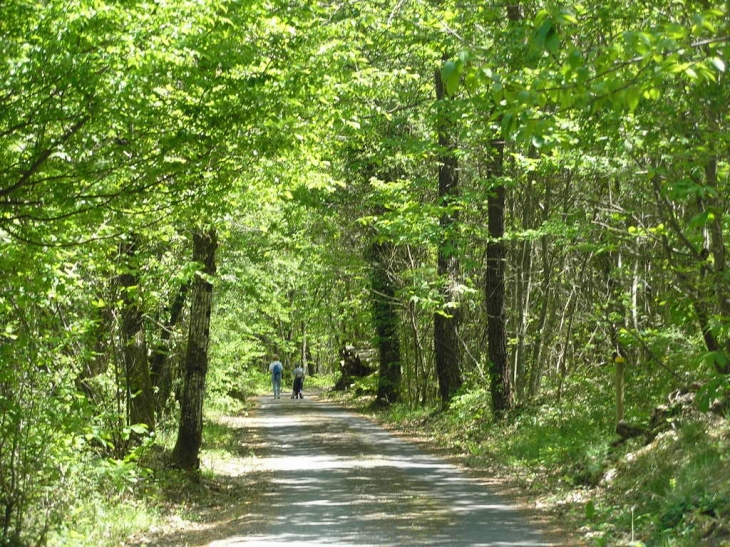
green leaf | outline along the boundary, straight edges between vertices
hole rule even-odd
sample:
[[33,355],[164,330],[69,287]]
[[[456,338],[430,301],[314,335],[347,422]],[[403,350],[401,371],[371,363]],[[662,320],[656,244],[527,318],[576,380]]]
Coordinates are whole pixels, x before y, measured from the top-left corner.
[[559,36],[557,32],[553,27],[548,32],[545,43],[546,49],[552,53],[556,55],[559,51],[561,42]]
[[585,514],[586,520],[592,520],[595,518],[596,514],[596,509],[593,500],[589,500],[586,504],[585,509]]
[[573,49],[568,56],[568,63],[571,68],[575,70],[583,65],[583,59],[582,52],[577,49]]
[[641,90],[636,87],[632,87],[626,90],[626,101],[630,112],[633,113],[638,105],[640,101],[641,94]]
[[650,88],[645,90],[644,90],[642,94],[645,99],[652,100],[658,100],[661,96],[661,90],[657,88]]
[[535,48],[539,50],[543,50],[546,49],[546,42],[549,34],[553,29],[553,24],[552,20],[548,18],[541,25],[536,31],[533,37],[532,43]]
[[135,433],[140,435],[148,433],[149,427],[145,424],[139,423],[141,424],[134,424],[130,426],[130,430]]
[[492,87],[491,91],[492,93],[492,97],[495,103],[497,103],[503,99],[504,93],[503,85],[499,82],[495,82]]
[[545,9],[541,9],[537,14],[534,21],[536,25],[542,22],[547,18],[549,17],[549,11]]
[[590,71],[587,67],[583,66],[576,71],[579,83],[583,83],[587,81],[590,77],[591,75]]
[[570,9],[563,8],[558,11],[557,18],[560,23],[578,24],[578,20],[574,13]]
[[458,90],[460,73],[460,65],[452,61],[446,61],[441,69],[441,78],[447,96],[454,96]]
[[509,136],[512,129],[513,124],[514,120],[514,114],[510,112],[503,114],[501,122],[502,135],[505,140]]

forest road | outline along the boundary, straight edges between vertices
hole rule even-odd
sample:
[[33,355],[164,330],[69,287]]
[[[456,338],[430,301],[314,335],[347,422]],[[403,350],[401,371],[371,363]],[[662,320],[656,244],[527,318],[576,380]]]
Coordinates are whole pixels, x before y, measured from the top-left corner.
[[412,546],[463,547],[532,547],[553,545],[510,503],[483,485],[467,477],[457,466],[421,451],[417,446],[398,438],[366,419],[334,405],[311,398],[292,400],[288,394],[279,399],[260,397],[256,410],[240,424],[248,439],[260,439],[256,451],[256,472],[266,476],[266,486],[258,501],[250,506],[248,515],[240,521],[240,534],[228,527],[228,537],[209,542],[210,547],[293,545],[339,547],[350,546],[408,547]]

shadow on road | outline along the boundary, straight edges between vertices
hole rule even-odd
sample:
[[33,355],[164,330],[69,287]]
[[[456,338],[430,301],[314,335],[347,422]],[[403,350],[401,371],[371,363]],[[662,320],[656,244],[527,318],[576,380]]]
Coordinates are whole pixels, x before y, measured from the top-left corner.
[[253,417],[235,419],[229,426],[239,428],[243,435],[241,453],[246,453],[247,439],[266,439],[265,443],[257,443],[253,462],[244,474],[225,479],[254,491],[254,500],[244,504],[236,512],[230,507],[220,507],[222,518],[215,522],[158,539],[156,545],[267,546],[287,545],[308,546],[416,546],[533,547],[550,545],[515,509],[499,496],[464,476],[457,467],[419,451],[416,447],[391,435],[375,425],[336,406],[311,399],[301,400],[262,398]]

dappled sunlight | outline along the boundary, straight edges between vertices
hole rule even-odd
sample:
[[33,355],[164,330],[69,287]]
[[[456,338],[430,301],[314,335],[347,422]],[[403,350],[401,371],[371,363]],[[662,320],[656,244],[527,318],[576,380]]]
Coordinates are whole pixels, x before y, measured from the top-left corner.
[[253,438],[264,437],[269,441],[256,458],[257,469],[270,475],[270,482],[252,519],[266,523],[264,534],[240,534],[209,544],[216,546],[296,545],[301,546],[416,546],[423,545],[456,546],[548,546],[535,530],[530,529],[520,515],[502,499],[464,477],[457,467],[420,451],[414,446],[391,435],[375,425],[336,406],[309,399],[302,401],[261,398],[258,416],[243,418],[239,425]]
[[365,469],[373,469],[381,467],[392,467],[402,469],[416,469],[420,468],[432,470],[441,470],[452,469],[448,464],[436,465],[425,462],[412,461],[398,458],[374,456],[356,457],[302,456],[283,456],[265,457],[257,460],[259,465],[267,469],[281,471],[295,471],[305,469],[310,471],[315,470],[328,469],[332,470],[339,469],[348,469],[354,466]]
[[509,503],[483,486],[467,478],[457,466],[422,452],[415,446],[392,435],[370,422],[333,405],[311,399],[299,400],[261,398],[256,415],[227,418],[226,425],[241,435],[237,441],[241,457],[203,461],[206,470],[231,483],[247,484],[256,494],[243,513],[228,515],[222,510],[220,517],[205,524],[190,523],[190,527],[168,542],[161,540],[157,545],[274,547],[280,545],[344,547],[405,547],[428,546],[453,547],[544,547],[550,545]]

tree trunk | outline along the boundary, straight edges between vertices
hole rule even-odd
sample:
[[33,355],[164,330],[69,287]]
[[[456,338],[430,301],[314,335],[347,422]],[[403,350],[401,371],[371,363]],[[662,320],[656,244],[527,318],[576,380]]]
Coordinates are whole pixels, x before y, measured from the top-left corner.
[[518,401],[524,400],[528,385],[527,370],[527,343],[532,292],[532,242],[526,239],[521,246],[520,272],[516,277],[516,289],[515,300],[519,309],[513,310],[516,315],[517,344],[514,359],[514,366],[513,381],[514,389]]
[[[449,134],[450,124],[445,113],[441,110],[437,127],[438,141],[441,151],[439,174],[439,193],[440,205],[445,208],[440,218],[441,237],[438,250],[438,276],[444,283],[444,311],[434,314],[434,339],[435,359],[441,399],[444,404],[451,400],[462,384],[460,365],[460,357],[461,353],[458,335],[458,330],[461,314],[458,304],[458,293],[457,289],[460,270],[459,260],[455,253],[457,246],[455,231],[459,213],[451,209],[459,196],[457,161],[455,154],[455,147]],[[445,108],[447,100],[439,69],[435,76],[436,98],[441,109]]]
[[625,415],[625,408],[624,404],[625,400],[625,362],[623,357],[617,354],[614,354],[615,372],[615,423],[617,428],[624,419]]
[[489,242],[487,246],[486,296],[490,388],[493,412],[498,416],[513,407],[513,396],[510,369],[508,360],[507,345],[505,301],[505,267],[506,249],[504,239],[504,228],[505,188],[500,179],[503,174],[503,161],[504,141],[492,141],[493,158],[490,163],[490,178],[497,180],[497,184],[492,190],[488,199],[488,220]]
[[169,362],[169,345],[171,336],[174,328],[177,324],[182,314],[187,294],[190,287],[190,283],[186,283],[181,285],[171,307],[169,317],[162,329],[159,342],[153,351],[151,362],[151,372],[152,384],[157,391],[156,398],[156,411],[159,416],[164,410],[168,399],[172,390],[172,385],[173,377]]
[[149,367],[142,309],[139,300],[139,290],[140,282],[134,262],[140,241],[133,235],[129,240],[120,243],[120,255],[126,259],[125,270],[117,279],[122,291],[123,307],[121,313],[121,333],[127,390],[128,424],[146,424],[151,431],[155,428],[154,396]]
[[[504,170],[504,140],[498,137],[491,142],[491,155],[489,163],[489,178],[496,182],[488,197],[488,223],[489,241],[487,245],[486,288],[487,331],[491,401],[494,414],[499,417],[514,406],[514,399],[510,367],[508,358],[505,301],[505,270],[506,248],[504,237],[505,222],[504,215],[506,190],[502,181]],[[511,3],[506,6],[509,23],[515,23],[521,19],[519,3]]]
[[399,400],[401,387],[401,354],[399,334],[399,320],[395,298],[395,288],[389,272],[389,264],[393,249],[391,243],[373,243],[370,250],[371,260],[371,294],[376,332],[378,337],[379,359],[379,371],[377,395],[377,401],[382,404],[390,404]]
[[[712,256],[714,269],[713,276],[713,287],[721,321],[726,331],[726,327],[730,321],[730,294],[727,280],[726,263],[726,254],[723,231],[725,216],[724,212],[725,208],[718,198],[711,198],[709,205],[710,212],[714,215],[709,225],[709,231],[710,239],[709,250]],[[718,189],[717,168],[717,157],[710,157],[705,166],[705,173],[707,185],[714,189]],[[726,337],[723,350],[727,354],[725,359],[714,358],[715,371],[719,374],[730,374],[730,362],[727,358],[730,354],[730,337]]]
[[211,276],[215,274],[215,254],[217,247],[217,236],[214,228],[207,231],[196,230],[193,235],[193,260],[204,266],[193,281],[189,331],[185,364],[185,373],[181,399],[181,413],[177,439],[172,456],[173,465],[185,469],[197,469],[199,465],[199,452],[202,441],[203,413],[203,403],[208,362],[208,347],[213,285],[203,276]]
[[552,265],[549,255],[549,246],[547,236],[545,235],[541,237],[542,260],[543,274],[541,285],[542,300],[540,306],[539,318],[535,338],[532,355],[532,363],[530,367],[529,384],[529,399],[533,399],[538,396],[544,368],[543,347],[546,343],[548,338],[546,327],[548,323],[548,311],[552,305],[551,286],[551,281]]

